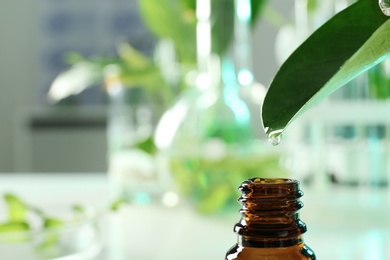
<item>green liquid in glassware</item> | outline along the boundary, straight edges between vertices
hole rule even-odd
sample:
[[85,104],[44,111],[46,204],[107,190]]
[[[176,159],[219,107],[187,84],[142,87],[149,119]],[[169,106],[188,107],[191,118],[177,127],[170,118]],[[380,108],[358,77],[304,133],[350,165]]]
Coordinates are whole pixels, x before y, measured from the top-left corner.
[[195,207],[200,212],[206,214],[236,212],[238,209],[237,197],[238,193],[236,188],[238,183],[244,179],[250,178],[254,176],[269,177],[287,177],[287,172],[281,165],[281,159],[280,155],[249,154],[235,154],[233,155],[227,155],[221,158],[213,159],[200,156],[196,157],[185,156],[175,157],[171,159],[170,166],[173,178],[179,190]]

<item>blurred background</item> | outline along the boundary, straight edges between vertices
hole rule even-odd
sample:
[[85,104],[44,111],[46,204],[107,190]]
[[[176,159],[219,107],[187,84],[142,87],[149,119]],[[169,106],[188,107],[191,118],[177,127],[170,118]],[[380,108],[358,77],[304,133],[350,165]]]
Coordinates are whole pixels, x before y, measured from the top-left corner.
[[[87,56],[107,56],[116,54],[116,45],[121,41],[129,41],[133,46],[150,55],[152,54],[157,40],[142,22],[137,5],[137,1],[128,0],[124,1],[119,0],[114,3],[103,1],[85,1],[81,4],[77,1],[41,1],[21,5],[16,1],[2,1],[1,30],[3,36],[1,42],[1,75],[3,90],[1,97],[1,141],[0,172],[66,172],[70,171],[83,172],[104,172],[107,167],[104,150],[106,145],[105,132],[105,125],[107,98],[100,83],[82,93],[71,97],[59,104],[53,106],[48,102],[47,95],[51,83],[58,74],[69,67],[64,57],[67,52],[77,52]],[[277,69],[273,47],[277,28],[268,22],[259,20],[259,25],[255,27],[253,39],[256,50],[253,59],[256,78],[265,85],[269,83]],[[276,1],[275,4],[282,14],[291,15],[292,3],[287,4]],[[62,112],[58,107],[63,108],[62,104],[73,109],[79,109],[87,114],[84,118],[82,113]],[[84,155],[82,161],[77,153]],[[99,106],[98,111],[90,106]]]
[[310,227],[305,239],[321,259],[390,259],[390,237],[389,208],[390,194],[390,126],[387,114],[390,89],[389,66],[387,61],[361,76],[306,113],[289,127],[278,146],[271,146],[263,132],[260,115],[262,98],[278,68],[299,43],[330,17],[354,1],[334,0],[323,3],[315,0],[227,1],[187,0],[83,0],[40,0],[33,2],[2,0],[0,4],[0,76],[2,87],[0,98],[0,193],[5,198],[0,204],[0,253],[5,260],[34,259],[147,259],[206,259],[221,258],[237,238],[232,229],[239,217],[236,189],[243,180],[252,177],[286,177],[300,180],[305,193],[302,219]]

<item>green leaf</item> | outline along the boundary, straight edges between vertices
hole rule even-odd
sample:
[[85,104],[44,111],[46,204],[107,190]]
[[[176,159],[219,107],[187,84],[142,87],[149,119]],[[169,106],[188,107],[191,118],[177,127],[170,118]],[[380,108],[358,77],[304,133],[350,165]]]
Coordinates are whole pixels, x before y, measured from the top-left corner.
[[143,140],[135,145],[135,148],[139,149],[149,154],[154,155],[157,151],[157,149],[155,145],[153,136],[149,136],[149,137],[144,140]]
[[7,204],[8,208],[9,221],[12,222],[24,222],[26,219],[27,211],[28,209],[26,205],[21,199],[16,196],[12,194],[4,194],[4,198]]
[[180,0],[180,2],[182,6],[183,10],[190,12],[192,12],[194,16],[195,15],[196,9],[196,1],[198,0]]
[[51,101],[56,102],[71,95],[76,95],[88,88],[99,82],[101,82],[103,77],[102,73],[102,69],[97,63],[85,60],[83,60],[78,62],[71,66],[68,70],[64,71],[57,76],[53,82],[48,93],[48,97]]
[[386,59],[385,61],[378,65],[368,71],[368,83],[370,87],[369,88],[369,96],[372,98],[380,100],[384,100],[390,98],[390,90],[389,86],[390,82],[390,75],[389,71],[390,59]]
[[365,71],[382,61],[390,53],[390,22],[387,22],[388,17],[384,16],[378,6],[377,1],[369,0],[360,0],[333,17],[309,37],[283,64],[273,80],[263,103],[262,114],[264,128],[268,135],[276,137],[297,117],[335,91]]
[[117,199],[111,203],[109,207],[111,211],[118,211],[123,204],[127,204],[129,202],[124,198],[121,198]]
[[267,2],[267,0],[251,0],[251,13],[252,11],[251,22],[252,26],[254,26],[255,25],[258,18],[261,14],[264,9],[265,6]]
[[49,217],[51,218],[45,218],[44,221],[44,228],[47,229],[58,227],[62,226],[64,223],[62,220],[55,218]]
[[6,222],[8,223],[4,223],[0,224],[0,233],[13,232],[24,231],[29,230],[29,226],[28,223],[24,222]]
[[308,0],[307,3],[307,10],[308,12],[312,12],[316,10],[317,6],[318,5],[317,0]]
[[119,43],[117,50],[120,57],[125,63],[128,68],[132,70],[141,70],[149,67],[153,64],[150,58],[138,51],[129,44],[127,43],[121,43],[120,45]]
[[20,243],[28,241],[30,238],[30,234],[26,231],[29,231],[30,228],[28,223],[24,222],[8,222],[4,223],[0,223],[0,244],[3,243]]
[[55,248],[60,245],[58,245],[60,236],[60,232],[55,229],[64,225],[63,221],[59,219],[50,217],[48,217],[44,219],[43,229],[52,231],[45,233],[43,240],[39,245],[37,245],[36,249],[38,252],[42,252],[47,251],[51,248]]

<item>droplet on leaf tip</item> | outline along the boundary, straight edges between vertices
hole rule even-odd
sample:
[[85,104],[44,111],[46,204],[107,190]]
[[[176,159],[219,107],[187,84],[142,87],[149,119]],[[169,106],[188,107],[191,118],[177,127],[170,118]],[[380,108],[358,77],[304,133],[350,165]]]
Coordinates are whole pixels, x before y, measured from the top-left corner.
[[383,14],[387,16],[390,16],[390,1],[388,0],[379,0],[379,6]]
[[268,139],[270,143],[274,146],[279,145],[281,141],[282,135],[283,130],[275,130],[277,131],[272,131],[269,133],[268,134]]

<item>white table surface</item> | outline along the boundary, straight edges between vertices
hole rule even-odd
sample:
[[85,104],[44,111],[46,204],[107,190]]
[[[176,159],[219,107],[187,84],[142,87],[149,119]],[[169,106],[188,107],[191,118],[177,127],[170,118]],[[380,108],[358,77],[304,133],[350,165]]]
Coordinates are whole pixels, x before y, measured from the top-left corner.
[[[239,214],[221,217],[208,217],[197,214],[190,208],[183,205],[173,208],[168,208],[157,205],[147,206],[130,205],[125,207],[118,212],[107,215],[104,222],[106,243],[101,253],[96,260],[204,260],[223,259],[226,251],[235,242],[236,236],[232,230],[234,224],[239,218]],[[308,231],[305,235],[305,241],[316,253],[318,259],[331,260],[385,260],[390,259],[390,214],[389,193],[385,190],[367,192],[361,189],[340,189],[330,188],[320,192],[316,189],[303,187],[305,194],[303,199],[305,206],[301,212],[301,219],[308,225]],[[108,180],[105,174],[0,174],[0,194],[7,192],[13,192],[26,199],[31,203],[47,207],[60,204],[64,205],[78,203],[102,208],[108,204],[109,198]]]

